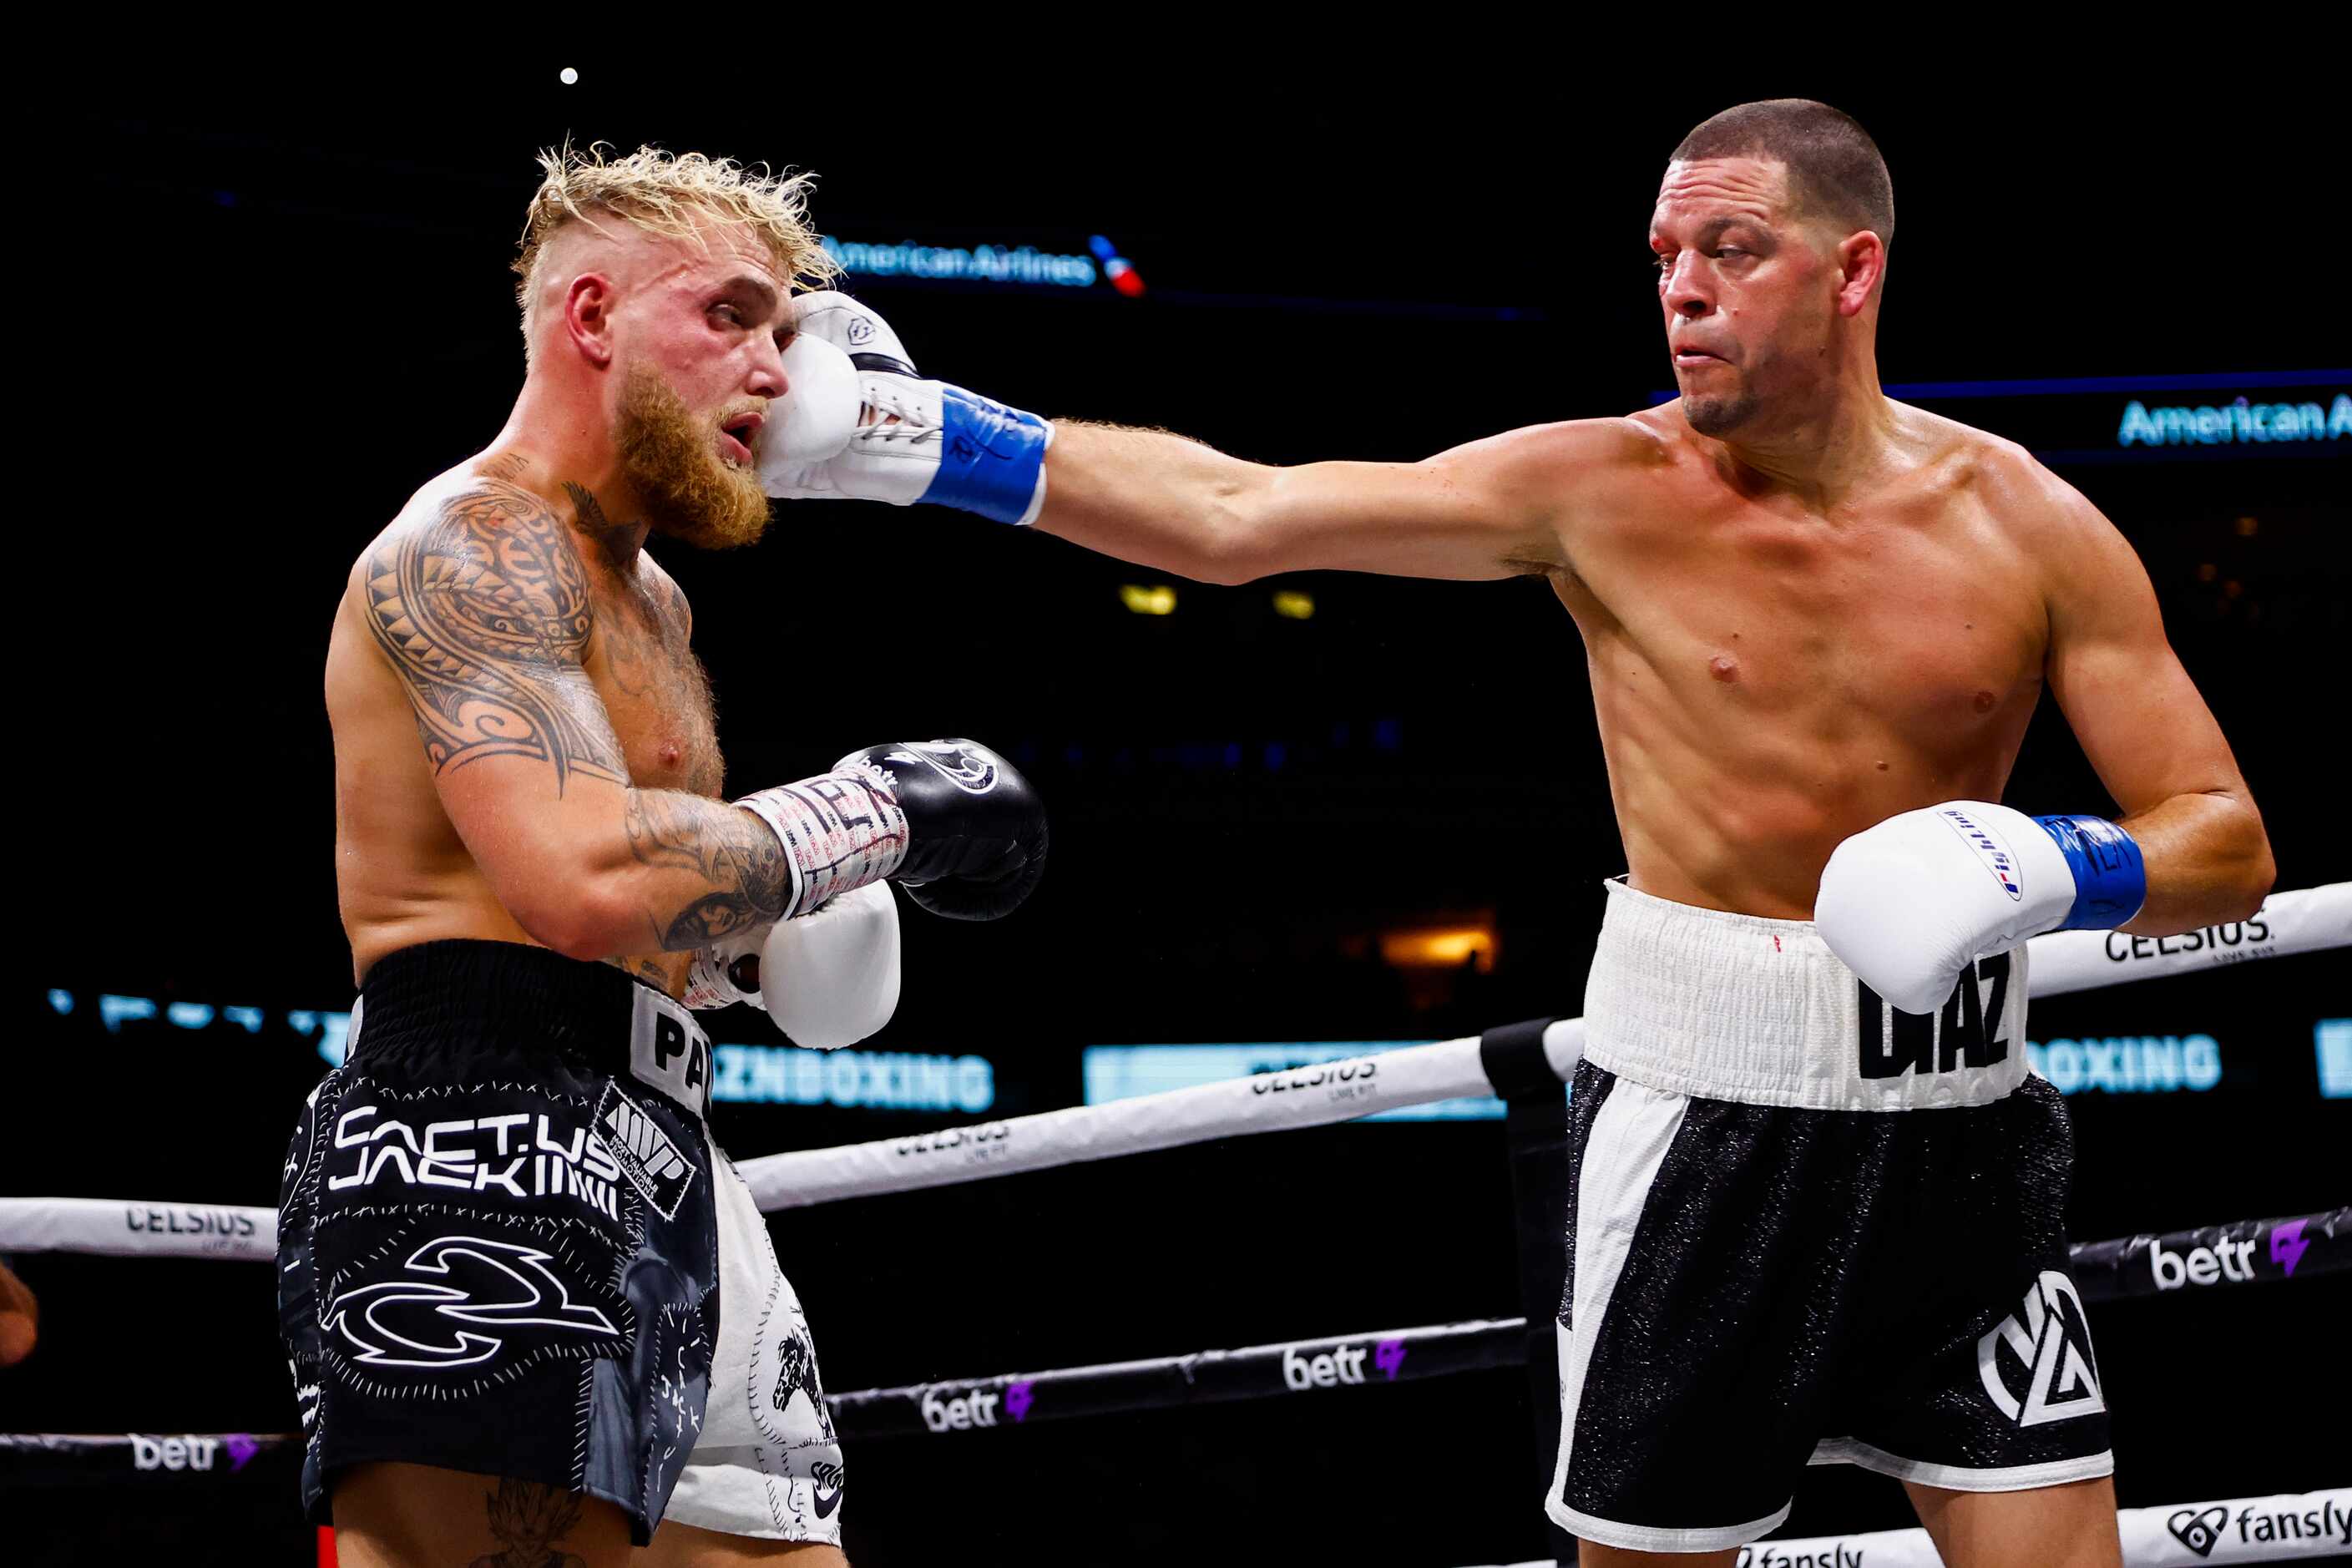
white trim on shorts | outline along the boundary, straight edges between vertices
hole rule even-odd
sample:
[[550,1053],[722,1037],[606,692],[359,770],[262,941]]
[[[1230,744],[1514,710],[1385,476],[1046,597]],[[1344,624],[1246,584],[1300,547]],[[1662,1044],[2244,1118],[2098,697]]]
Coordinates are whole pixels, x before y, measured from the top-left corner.
[[[1999,999],[1998,1037],[2008,1047],[2001,1060],[1971,1067],[1961,1055],[1948,1070],[1895,1069],[1890,1076],[1864,1077],[1860,1061],[1864,1000],[1859,979],[1828,947],[1814,924],[1716,910],[1656,898],[1613,878],[1584,996],[1585,1059],[1623,1079],[1704,1099],[1812,1110],[1903,1111],[1988,1104],[2011,1094],[2026,1077],[2028,956],[2023,945],[2007,952],[2007,978],[1973,977],[1979,1024]],[[1941,1010],[1897,1028],[1895,1009],[1871,994],[1878,1041],[1890,1058],[1906,1029],[1923,1028],[1930,1062],[1940,1063],[1948,1043]],[[1989,955],[1979,967],[1998,976],[2000,955]]]
[[[1620,1079],[1612,1086],[1589,1131],[1580,1168],[1577,1196],[1577,1237],[1570,1318],[1575,1331],[1556,1324],[1561,1390],[1561,1426],[1558,1458],[1545,1511],[1561,1528],[1583,1534],[1588,1527],[1643,1534],[1643,1540],[1592,1534],[1602,1544],[1643,1546],[1649,1537],[1694,1537],[1723,1531],[1664,1531],[1595,1521],[1568,1507],[1563,1500],[1584,1379],[1606,1310],[1623,1270],[1650,1193],[1688,1109],[1688,1098]],[[1667,1547],[1663,1550],[1703,1550],[1706,1547]]]
[[1983,1468],[1952,1466],[1904,1458],[1848,1436],[1822,1440],[1808,1461],[1809,1466],[1847,1463],[1899,1479],[1957,1491],[1987,1493],[2025,1490],[2105,1477],[2113,1474],[2113,1451],[2030,1465]]
[[1669,1528],[1632,1525],[1595,1518],[1558,1504],[1556,1498],[1546,1510],[1554,1522],[1583,1542],[1622,1549],[1669,1552],[1704,1552],[1740,1547],[1755,1542],[1785,1521],[1791,1510],[1793,1500],[1764,1518],[1736,1526]]

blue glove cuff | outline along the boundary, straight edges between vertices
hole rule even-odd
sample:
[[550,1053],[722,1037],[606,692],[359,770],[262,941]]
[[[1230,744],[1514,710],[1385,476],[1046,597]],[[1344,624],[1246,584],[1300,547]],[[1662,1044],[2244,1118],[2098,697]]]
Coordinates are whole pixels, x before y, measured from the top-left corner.
[[975,512],[1001,522],[1019,524],[1027,519],[1042,479],[1042,468],[1050,432],[1046,422],[1036,416],[1011,408],[952,384],[942,384],[942,447],[939,470],[919,500]]
[[2146,902],[2147,884],[2142,855],[2137,844],[2116,824],[2097,817],[2053,816],[2033,818],[2059,846],[2074,876],[2077,890],[2074,902],[2059,930],[2111,930],[2131,920]]

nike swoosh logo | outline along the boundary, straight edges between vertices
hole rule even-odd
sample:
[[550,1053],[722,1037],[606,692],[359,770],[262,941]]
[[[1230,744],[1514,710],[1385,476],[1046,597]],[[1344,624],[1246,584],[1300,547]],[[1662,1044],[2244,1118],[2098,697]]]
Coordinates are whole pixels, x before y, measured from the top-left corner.
[[820,1519],[829,1517],[838,1506],[842,1494],[842,1489],[837,1488],[829,1493],[818,1487],[814,1492],[814,1509]]

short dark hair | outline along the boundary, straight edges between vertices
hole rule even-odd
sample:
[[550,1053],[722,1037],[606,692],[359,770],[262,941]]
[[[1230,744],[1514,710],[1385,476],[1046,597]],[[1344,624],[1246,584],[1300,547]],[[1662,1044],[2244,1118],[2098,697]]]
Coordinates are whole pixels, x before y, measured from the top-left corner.
[[1891,180],[1883,154],[1869,133],[1853,118],[1826,104],[1804,99],[1780,99],[1744,103],[1712,116],[1687,134],[1673,153],[1674,162],[1745,156],[1779,160],[1788,167],[1792,191],[1801,205],[1854,229],[1868,228],[1890,243],[1895,221]]

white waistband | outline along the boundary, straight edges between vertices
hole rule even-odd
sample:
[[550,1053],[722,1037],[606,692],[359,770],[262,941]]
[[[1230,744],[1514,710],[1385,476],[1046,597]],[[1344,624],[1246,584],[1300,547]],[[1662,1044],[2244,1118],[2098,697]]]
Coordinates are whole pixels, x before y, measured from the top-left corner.
[[1980,960],[1973,984],[1959,985],[1937,1016],[1901,1014],[1867,990],[1826,945],[1813,924],[1713,910],[1657,899],[1612,879],[1602,931],[1586,984],[1584,1055],[1595,1065],[1653,1089],[1712,1099],[1820,1110],[1895,1110],[1984,1104],[2011,1094],[2025,1079],[2027,955],[2023,946]]

